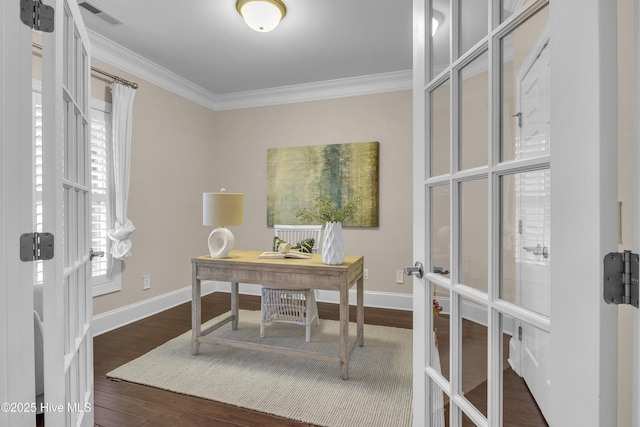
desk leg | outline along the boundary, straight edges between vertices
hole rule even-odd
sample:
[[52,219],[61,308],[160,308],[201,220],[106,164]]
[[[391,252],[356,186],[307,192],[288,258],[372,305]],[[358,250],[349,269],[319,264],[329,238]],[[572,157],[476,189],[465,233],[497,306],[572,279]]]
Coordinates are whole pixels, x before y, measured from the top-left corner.
[[348,290],[347,286],[342,286],[340,290],[340,304],[339,308],[340,318],[340,362],[342,379],[346,381],[349,377],[348,370],[349,352],[348,348],[349,322],[349,305]]
[[201,334],[201,281],[196,276],[196,269],[195,264],[192,267],[192,338],[191,349],[192,355],[197,355],[199,352],[200,343],[197,341]]
[[238,330],[238,323],[239,319],[238,314],[239,314],[238,307],[238,297],[239,291],[237,282],[231,282],[231,313],[233,317],[232,322],[232,330]]
[[363,293],[364,289],[364,280],[361,276],[357,283],[357,332],[359,337],[358,340],[358,345],[363,348],[364,342],[363,335],[364,313],[364,297]]

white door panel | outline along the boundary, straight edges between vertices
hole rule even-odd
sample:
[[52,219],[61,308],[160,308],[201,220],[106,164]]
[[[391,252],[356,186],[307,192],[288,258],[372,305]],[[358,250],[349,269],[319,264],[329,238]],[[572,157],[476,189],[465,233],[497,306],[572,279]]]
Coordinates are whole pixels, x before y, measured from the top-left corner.
[[[415,38],[414,63],[414,236],[414,254],[430,273],[439,265],[451,272],[445,276],[427,273],[426,280],[414,280],[414,339],[416,363],[414,367],[414,407],[415,425],[434,423],[435,406],[433,383],[448,396],[448,425],[457,426],[469,421],[477,425],[519,425],[525,418],[518,418],[519,406],[502,380],[509,376],[509,387],[529,387],[535,400],[527,398],[532,407],[539,406],[544,416],[549,418],[551,304],[550,299],[551,237],[550,180],[551,176],[549,18],[552,7],[544,2],[508,3],[487,1],[489,16],[499,21],[490,24],[486,36],[467,52],[458,52],[459,31],[465,31],[458,20],[465,16],[472,1],[451,0],[451,10],[443,9],[450,33]],[[443,367],[449,367],[447,376],[440,376],[428,332],[435,325],[430,314],[434,283],[438,285],[438,297],[450,303],[448,360],[442,360]],[[461,310],[461,301],[472,301],[487,311],[486,368],[475,368],[471,333],[474,328]],[[430,22],[431,14],[442,11],[440,2],[414,0],[414,21],[416,25]],[[487,181],[487,192],[469,192],[475,199],[464,198],[461,188]],[[449,63],[436,65],[432,50],[450,51]],[[466,268],[465,252],[475,256],[473,268]],[[513,17],[499,22],[503,7],[508,8]],[[545,418],[537,414],[531,421],[544,425]],[[508,372],[510,362],[523,380]],[[490,123],[487,136],[483,133],[486,122]],[[485,398],[475,392],[486,389]]]
[[45,413],[45,424],[60,426],[93,426],[93,413],[92,300],[89,292],[91,267],[89,258],[90,242],[90,143],[89,72],[90,62],[89,41],[76,1],[55,0],[55,32],[43,35],[43,221],[45,230],[53,230],[56,240],[55,259],[44,262],[44,321],[45,401],[56,406],[62,405],[63,411],[53,411]]
[[[31,144],[31,46],[32,30],[20,21],[20,3],[16,1],[2,1],[0,5],[0,362],[0,403],[14,405],[0,409],[0,426],[35,426],[35,411],[31,404],[35,404],[33,287],[32,278],[32,264],[20,261],[19,238],[22,233],[33,232],[30,215],[24,213],[30,211],[32,199],[31,163],[32,159]],[[24,404],[30,405],[25,410]]]

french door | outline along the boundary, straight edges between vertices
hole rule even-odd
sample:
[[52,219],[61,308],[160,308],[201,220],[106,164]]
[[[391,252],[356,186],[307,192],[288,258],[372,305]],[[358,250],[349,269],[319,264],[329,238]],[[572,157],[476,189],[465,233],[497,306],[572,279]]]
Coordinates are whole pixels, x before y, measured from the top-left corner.
[[52,230],[56,238],[56,253],[52,260],[44,262],[44,361],[45,401],[63,408],[63,411],[45,411],[45,424],[63,426],[93,426],[93,385],[92,306],[90,249],[91,235],[90,106],[89,102],[90,80],[90,56],[88,35],[83,24],[77,2],[72,0],[56,0],[51,3],[55,10],[55,32],[43,34],[43,230]]
[[615,92],[615,29],[615,9],[596,2],[533,0],[414,0],[414,257],[426,266],[424,278],[414,277],[414,426],[590,425],[615,425],[617,364],[615,352],[616,309],[605,304],[602,298],[602,256],[616,249],[616,206],[615,121]]
[[[55,10],[54,33],[43,33],[43,152],[42,175],[44,231],[55,235],[54,259],[43,261],[44,271],[42,310],[42,336],[34,333],[36,327],[34,311],[33,263],[22,261],[20,235],[33,232],[33,169],[31,107],[32,77],[32,30],[21,22],[21,1],[4,1],[0,7],[1,36],[0,45],[1,143],[0,194],[2,202],[0,210],[2,289],[0,331],[0,399],[3,403],[0,413],[0,425],[34,426],[37,412],[44,413],[46,426],[89,426],[93,424],[91,294],[87,289],[91,266],[88,262],[90,211],[88,124],[89,59],[88,38],[75,1],[57,0],[48,3]],[[41,368],[35,369],[34,349],[43,346],[44,375]],[[44,399],[36,400],[36,384],[44,379]]]
[[[19,1],[5,1],[0,3],[0,309],[0,403],[35,403],[33,290],[32,285],[32,265],[20,261],[19,240],[21,234],[32,231],[31,216],[24,213],[30,211],[32,186],[31,169],[32,154],[30,145],[31,135],[31,29],[21,23]],[[0,426],[33,426],[35,422],[35,412],[16,407],[3,407],[0,411]]]

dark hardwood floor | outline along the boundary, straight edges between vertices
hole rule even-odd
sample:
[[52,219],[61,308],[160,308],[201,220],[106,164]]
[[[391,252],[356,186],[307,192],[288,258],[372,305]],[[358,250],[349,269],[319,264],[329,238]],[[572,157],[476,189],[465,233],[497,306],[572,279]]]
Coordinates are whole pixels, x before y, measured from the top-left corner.
[[[95,402],[94,407],[95,425],[105,427],[208,426],[266,426],[309,426],[302,423],[212,401],[129,383],[112,381],[106,378],[106,374],[119,366],[144,354],[154,348],[191,329],[191,303],[186,303],[166,311],[96,337],[94,343]],[[412,313],[366,307],[365,312],[365,323],[372,324],[412,328]],[[203,322],[229,311],[231,297],[225,293],[215,293],[202,298],[202,316]],[[317,303],[321,319],[339,319],[338,304]],[[240,295],[240,309],[260,310],[260,298],[254,296]],[[351,320],[355,322],[355,307],[351,307]]]
[[[122,382],[111,381],[105,377],[108,372],[144,354],[154,348],[191,329],[191,303],[185,303],[174,308],[96,337],[94,341],[95,400],[94,407],[95,425],[105,427],[156,426],[219,426],[223,427],[280,426],[302,427],[310,425],[217,402],[170,392],[151,387]],[[505,426],[542,426],[546,425],[523,381],[516,375],[505,372],[505,410]],[[412,329],[412,312],[365,307],[365,323]],[[229,311],[231,297],[226,293],[215,293],[202,298],[202,316],[203,322]],[[321,319],[339,319],[338,304],[317,303]],[[480,408],[484,405],[486,411],[486,383],[467,394],[467,398]],[[259,310],[260,297],[240,295],[240,309]],[[355,307],[351,306],[350,319],[355,322]],[[447,338],[442,334],[443,346]]]

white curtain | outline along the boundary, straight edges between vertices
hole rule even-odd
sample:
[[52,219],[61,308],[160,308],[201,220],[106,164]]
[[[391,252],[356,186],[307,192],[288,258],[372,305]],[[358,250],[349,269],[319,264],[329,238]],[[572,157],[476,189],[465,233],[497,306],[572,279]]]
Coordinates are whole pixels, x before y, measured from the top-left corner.
[[112,95],[112,143],[115,195],[115,222],[113,228],[106,233],[112,241],[111,252],[113,258],[123,260],[132,256],[131,250],[132,244],[130,236],[135,230],[133,223],[127,218],[127,211],[130,174],[130,162],[133,100],[136,90],[130,87],[115,82],[111,85]]

